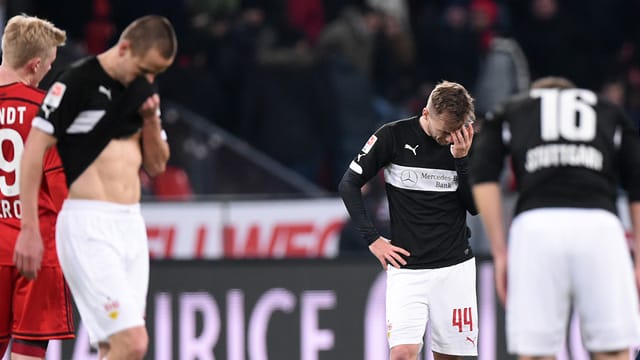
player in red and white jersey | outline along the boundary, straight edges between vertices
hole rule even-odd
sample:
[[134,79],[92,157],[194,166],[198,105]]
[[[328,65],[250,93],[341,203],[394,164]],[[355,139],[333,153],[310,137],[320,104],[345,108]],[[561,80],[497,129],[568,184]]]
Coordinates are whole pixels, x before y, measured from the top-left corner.
[[0,359],[12,339],[12,359],[44,359],[48,340],[74,338],[74,331],[70,296],[57,259],[55,243],[55,227],[57,215],[67,194],[66,182],[60,159],[55,149],[49,150],[44,157],[44,178],[39,193],[39,209],[40,229],[43,240],[41,267],[35,280],[26,279],[14,265],[14,250],[20,249],[16,244],[21,225],[20,187],[18,181],[20,170],[20,160],[32,122],[46,93],[36,87],[49,70],[56,56],[57,47],[64,43],[67,35],[48,21],[20,14],[10,19],[5,28],[2,40],[2,64],[0,68]]

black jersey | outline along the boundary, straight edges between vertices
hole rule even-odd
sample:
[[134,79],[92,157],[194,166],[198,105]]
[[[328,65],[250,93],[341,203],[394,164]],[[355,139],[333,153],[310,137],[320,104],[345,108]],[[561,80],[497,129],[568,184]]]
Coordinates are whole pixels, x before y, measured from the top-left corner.
[[154,93],[152,87],[144,78],[140,77],[126,87],[108,75],[94,56],[77,62],[67,69],[50,88],[32,125],[56,137],[58,141],[57,146],[64,168],[68,186],[70,186],[101,152],[111,139],[130,136],[139,131],[142,125],[142,120],[137,112],[138,108],[146,98]]
[[627,189],[631,200],[640,200],[640,141],[631,122],[619,107],[596,96],[592,91],[583,89],[533,89],[526,93],[518,95],[487,116],[486,122],[476,138],[471,172],[474,183],[497,181],[503,166],[504,155],[510,154],[519,193],[516,214],[527,210],[544,207],[599,208],[616,213],[617,185],[621,184]]
[[383,168],[390,214],[392,244],[403,248],[410,252],[405,268],[437,268],[457,264],[474,257],[467,241],[471,234],[466,224],[466,211],[476,212],[469,188],[467,158],[454,159],[448,146],[442,146],[424,132],[420,125],[418,116],[386,124],[376,131],[351,163],[340,184],[340,193],[351,216],[364,239],[370,243],[380,237],[364,210],[360,188]]

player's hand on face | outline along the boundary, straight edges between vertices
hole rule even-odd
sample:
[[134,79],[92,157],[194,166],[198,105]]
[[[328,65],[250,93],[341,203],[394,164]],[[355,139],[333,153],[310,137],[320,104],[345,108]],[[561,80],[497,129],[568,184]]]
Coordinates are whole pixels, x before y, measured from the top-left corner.
[[382,266],[384,270],[387,270],[387,264],[390,264],[395,267],[399,268],[407,263],[405,259],[401,255],[410,256],[409,252],[403,248],[392,245],[389,240],[383,237],[380,237],[372,243],[369,247],[370,252],[378,259]]
[[474,134],[474,130],[472,124],[465,124],[458,130],[451,133],[451,137],[452,143],[451,148],[451,152],[454,158],[461,158],[467,156],[468,153],[471,146]]
[[14,250],[13,260],[16,267],[22,275],[29,279],[35,279],[40,268],[44,249],[41,237],[38,229],[34,230],[30,229],[22,229],[18,237]]
[[158,94],[154,94],[146,99],[144,103],[140,107],[138,111],[140,115],[143,119],[154,118],[159,115],[160,103],[160,99]]

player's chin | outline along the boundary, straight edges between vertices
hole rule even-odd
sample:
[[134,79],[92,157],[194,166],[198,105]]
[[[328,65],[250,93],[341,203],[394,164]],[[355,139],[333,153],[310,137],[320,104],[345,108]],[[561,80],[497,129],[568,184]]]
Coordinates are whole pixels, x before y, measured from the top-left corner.
[[435,141],[440,145],[445,146],[449,145],[453,145],[453,143],[450,139],[446,138],[439,138]]

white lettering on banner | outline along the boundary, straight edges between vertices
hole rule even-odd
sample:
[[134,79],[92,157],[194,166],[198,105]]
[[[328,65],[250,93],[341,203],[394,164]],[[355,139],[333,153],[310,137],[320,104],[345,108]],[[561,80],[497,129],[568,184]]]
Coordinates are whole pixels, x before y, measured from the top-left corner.
[[[200,293],[186,293],[181,295],[180,300],[180,359],[191,359],[214,360],[213,350],[219,338],[221,327],[220,313],[217,304],[214,299],[209,293],[202,292]],[[202,316],[202,330],[200,334],[196,334],[198,314]],[[165,341],[171,341],[169,338]]]
[[171,295],[167,293],[158,293],[155,298],[155,314],[154,318],[155,324],[155,360],[172,360],[172,341],[167,341],[167,339],[172,339],[172,332],[173,326],[171,306],[172,306],[172,302]]
[[245,322],[244,309],[244,293],[238,289],[231,289],[227,294],[227,349],[228,355],[227,360],[245,360],[245,335],[244,326]]
[[[244,292],[239,289],[230,289],[226,296],[226,324],[223,325],[219,306],[214,297],[206,292],[187,292],[180,294],[178,303],[179,335],[179,358],[187,360],[214,360],[214,350],[220,338],[222,329],[226,325],[227,353],[223,358],[228,360],[261,359],[268,360],[267,338],[270,321],[276,311],[290,314],[295,310],[298,300],[292,291],[282,288],[273,288],[266,291],[256,302],[247,324],[245,320]],[[320,311],[335,309],[337,302],[337,296],[333,290],[311,290],[300,292],[300,329],[292,331],[300,331],[301,345],[301,360],[317,360],[321,351],[330,350],[334,347],[335,337],[333,330],[319,328]],[[154,352],[156,360],[172,359],[173,351],[173,336],[172,294],[162,292],[155,294],[154,303]],[[80,324],[73,354],[73,359],[97,360],[97,354],[91,351],[86,329]],[[54,346],[49,349],[56,352],[47,355],[47,360],[61,360],[61,346]],[[248,334],[247,354],[245,350],[245,333]],[[196,334],[200,324],[201,330]]]
[[268,360],[267,343],[267,337],[269,321],[272,315],[276,311],[281,311],[286,313],[290,313],[294,310],[296,301],[295,297],[292,292],[286,289],[279,288],[275,288],[269,290],[260,298],[256,304],[251,317],[249,325],[249,358],[253,360]]
[[[273,328],[269,326],[276,313],[280,312],[290,316],[299,317],[300,328],[289,328],[292,338],[300,338],[301,360],[317,360],[321,351],[331,351],[340,340],[335,338],[335,332],[332,328],[320,329],[318,320],[322,318],[320,311],[339,309],[336,290],[313,290],[299,291],[294,287],[290,289],[278,288],[265,289],[254,304],[245,304],[245,293],[243,289],[229,289],[226,293],[226,306],[219,306],[215,297],[206,292],[183,292],[175,295],[165,292],[151,293],[150,313],[155,314],[153,328],[149,328],[155,338],[149,345],[157,360],[172,359],[175,352],[181,354],[175,357],[183,360],[212,359],[222,331],[227,330],[224,336],[227,340],[226,353],[216,353],[220,358],[228,360],[267,359],[267,337],[273,336]],[[349,346],[364,347],[364,360],[386,360],[389,352],[385,331],[385,275],[382,271],[372,283],[367,296],[363,317],[350,317],[344,321],[363,321],[363,344],[349,344]],[[494,360],[498,356],[496,334],[497,307],[494,296],[492,263],[479,263],[478,272],[479,320],[480,342],[478,346],[480,360]],[[78,359],[97,360],[97,353],[90,349],[87,331],[82,323],[78,323],[75,341],[65,342],[73,354],[63,357],[63,348],[58,340],[52,341],[47,353],[46,360]],[[576,360],[588,358],[580,340],[579,320],[573,317],[570,327],[567,346],[558,355],[558,360],[567,359],[569,351]],[[427,336],[421,359],[431,359],[430,342]],[[173,297],[177,298],[177,310],[173,308]],[[246,293],[252,293],[256,290],[252,288]],[[174,319],[180,326],[174,327]],[[300,312],[294,311],[298,304]],[[221,318],[221,310],[226,311]],[[181,334],[173,334],[174,329]],[[174,341],[178,349],[173,349]],[[247,313],[252,315],[245,319]]]
[[319,351],[333,349],[335,341],[334,333],[331,330],[319,328],[319,321],[318,317],[320,310],[334,309],[336,305],[336,295],[331,291],[309,291],[302,295],[301,315],[302,319],[301,324],[302,327],[301,332],[301,353],[302,359],[309,360],[318,360],[318,355]]

